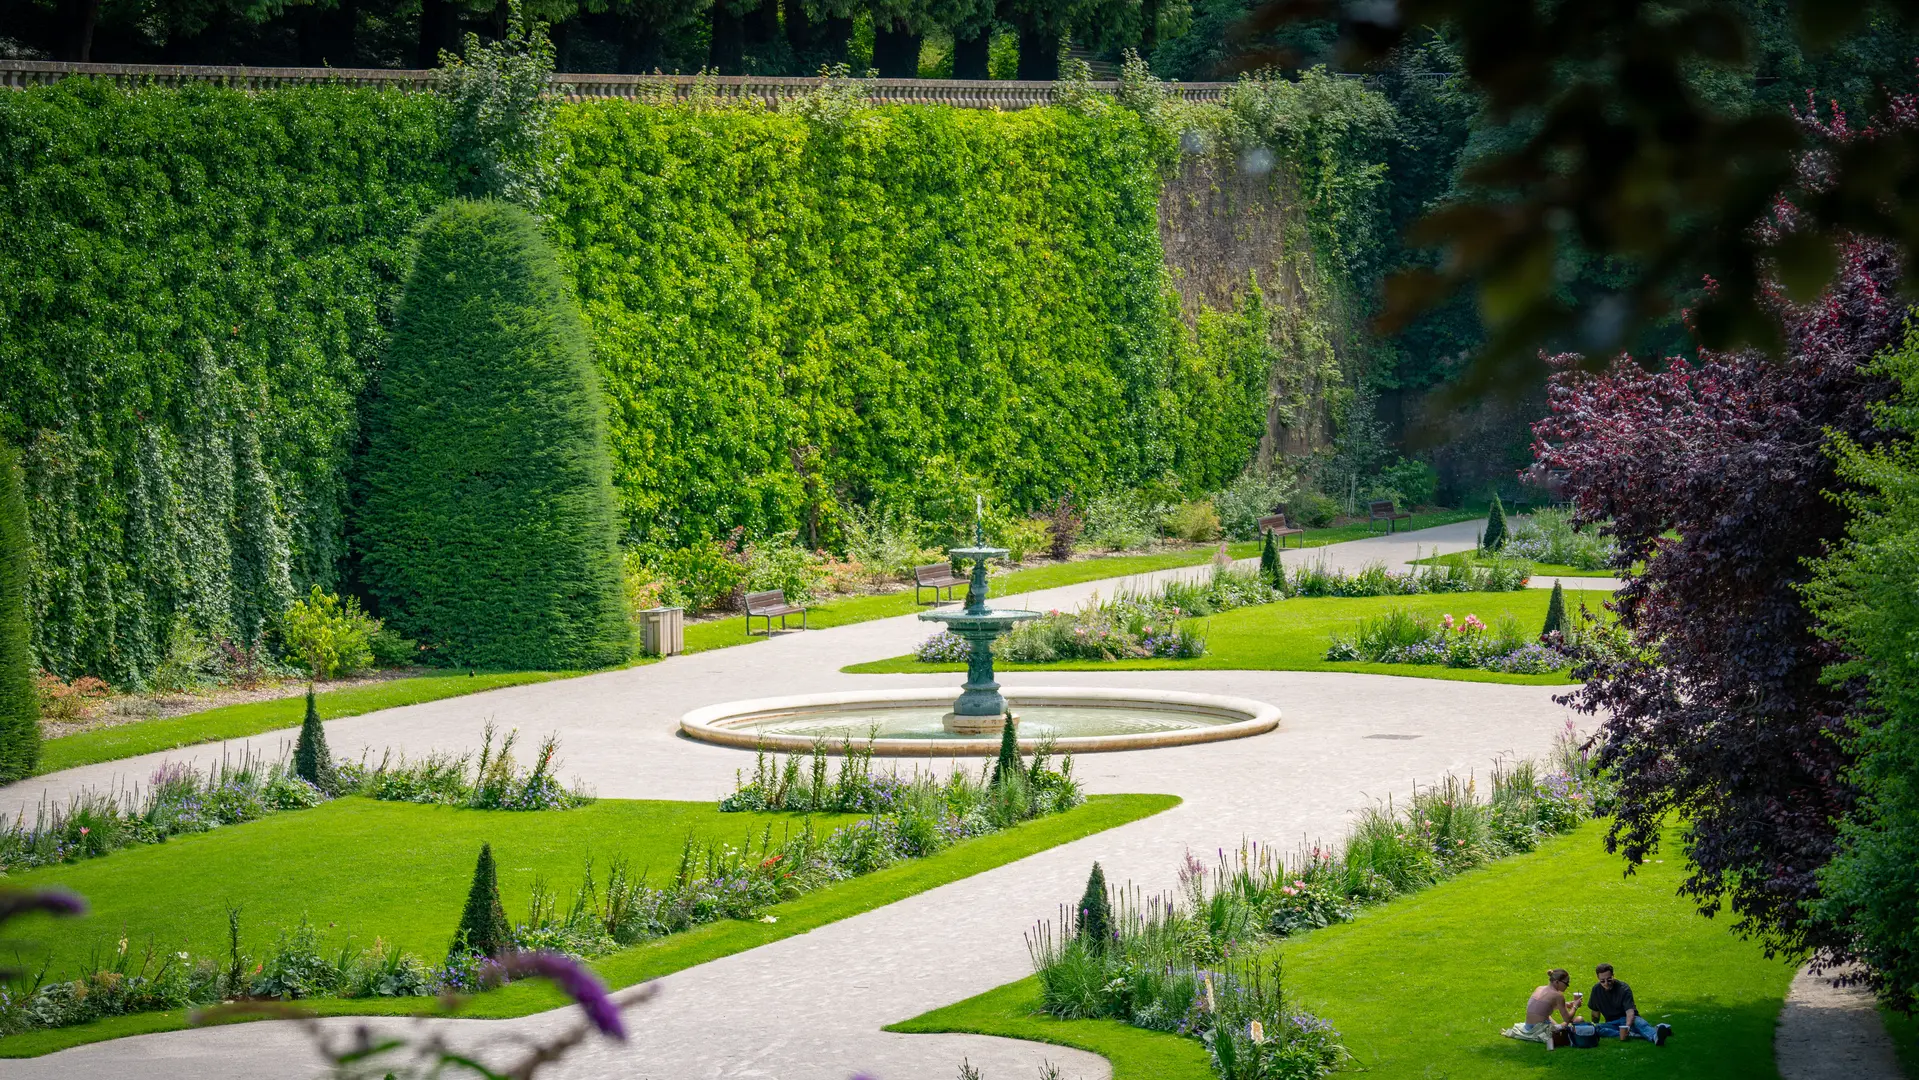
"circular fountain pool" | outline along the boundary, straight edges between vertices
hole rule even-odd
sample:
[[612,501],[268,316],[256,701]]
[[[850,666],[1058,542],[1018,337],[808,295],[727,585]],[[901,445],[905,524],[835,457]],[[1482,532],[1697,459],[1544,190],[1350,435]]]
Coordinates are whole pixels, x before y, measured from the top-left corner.
[[[696,710],[683,717],[681,729],[692,738],[724,745],[791,752],[811,750],[817,743],[834,753],[848,740],[864,748],[870,738],[873,753],[890,756],[951,756],[988,755],[998,752],[999,735],[963,735],[948,730],[943,719],[953,708],[950,688],[926,688],[778,697],[725,703]],[[1019,743],[1027,752],[1049,737],[1058,751],[1079,753],[1144,749],[1244,737],[1273,730],[1281,719],[1277,707],[1249,699],[1187,692],[1054,687],[1003,689],[1010,710],[1019,719]]]

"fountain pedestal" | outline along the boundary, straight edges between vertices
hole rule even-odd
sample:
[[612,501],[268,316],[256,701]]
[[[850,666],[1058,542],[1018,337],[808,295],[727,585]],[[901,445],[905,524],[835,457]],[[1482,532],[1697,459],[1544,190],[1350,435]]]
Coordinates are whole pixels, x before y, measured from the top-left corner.
[[930,611],[919,614],[922,620],[942,623],[969,643],[968,675],[952,711],[943,718],[946,730],[958,734],[999,733],[1007,719],[1006,704],[995,677],[992,650],[993,642],[1017,623],[1039,617],[1040,612],[989,608],[986,603],[987,559],[1004,557],[1009,551],[976,543],[974,547],[950,549],[949,555],[974,561],[965,605],[960,611]]

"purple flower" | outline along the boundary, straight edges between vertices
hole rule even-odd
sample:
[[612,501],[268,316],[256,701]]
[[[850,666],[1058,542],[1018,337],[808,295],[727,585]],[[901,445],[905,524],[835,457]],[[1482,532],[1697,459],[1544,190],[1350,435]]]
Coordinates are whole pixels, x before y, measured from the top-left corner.
[[508,953],[492,963],[503,976],[546,977],[580,1005],[595,1028],[608,1037],[624,1041],[626,1036],[618,1004],[613,1001],[603,983],[580,962],[563,954],[548,951]]
[[87,905],[83,898],[64,889],[22,890],[7,889],[0,891],[0,921],[35,911],[43,911],[56,916],[77,916],[87,912]]

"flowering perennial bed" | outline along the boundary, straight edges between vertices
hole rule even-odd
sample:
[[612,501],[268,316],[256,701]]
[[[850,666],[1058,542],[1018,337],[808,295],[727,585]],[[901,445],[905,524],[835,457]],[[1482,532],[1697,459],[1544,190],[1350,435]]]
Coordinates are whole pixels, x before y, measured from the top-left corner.
[[1519,674],[1542,674],[1570,668],[1572,643],[1560,632],[1529,639],[1509,615],[1494,629],[1470,613],[1460,622],[1447,613],[1430,625],[1405,611],[1395,610],[1361,622],[1350,635],[1334,635],[1325,655],[1328,661],[1359,661],[1390,664],[1425,664],[1461,668],[1476,668]]

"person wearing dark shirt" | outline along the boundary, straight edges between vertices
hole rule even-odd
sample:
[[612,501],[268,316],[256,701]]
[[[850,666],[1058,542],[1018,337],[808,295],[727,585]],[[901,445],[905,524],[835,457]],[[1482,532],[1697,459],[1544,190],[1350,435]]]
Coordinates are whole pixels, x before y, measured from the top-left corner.
[[1640,1015],[1630,986],[1615,977],[1612,965],[1603,962],[1596,967],[1597,982],[1586,1001],[1600,1037],[1616,1037],[1622,1041],[1636,1036],[1663,1047],[1672,1030],[1668,1024],[1652,1025]]

